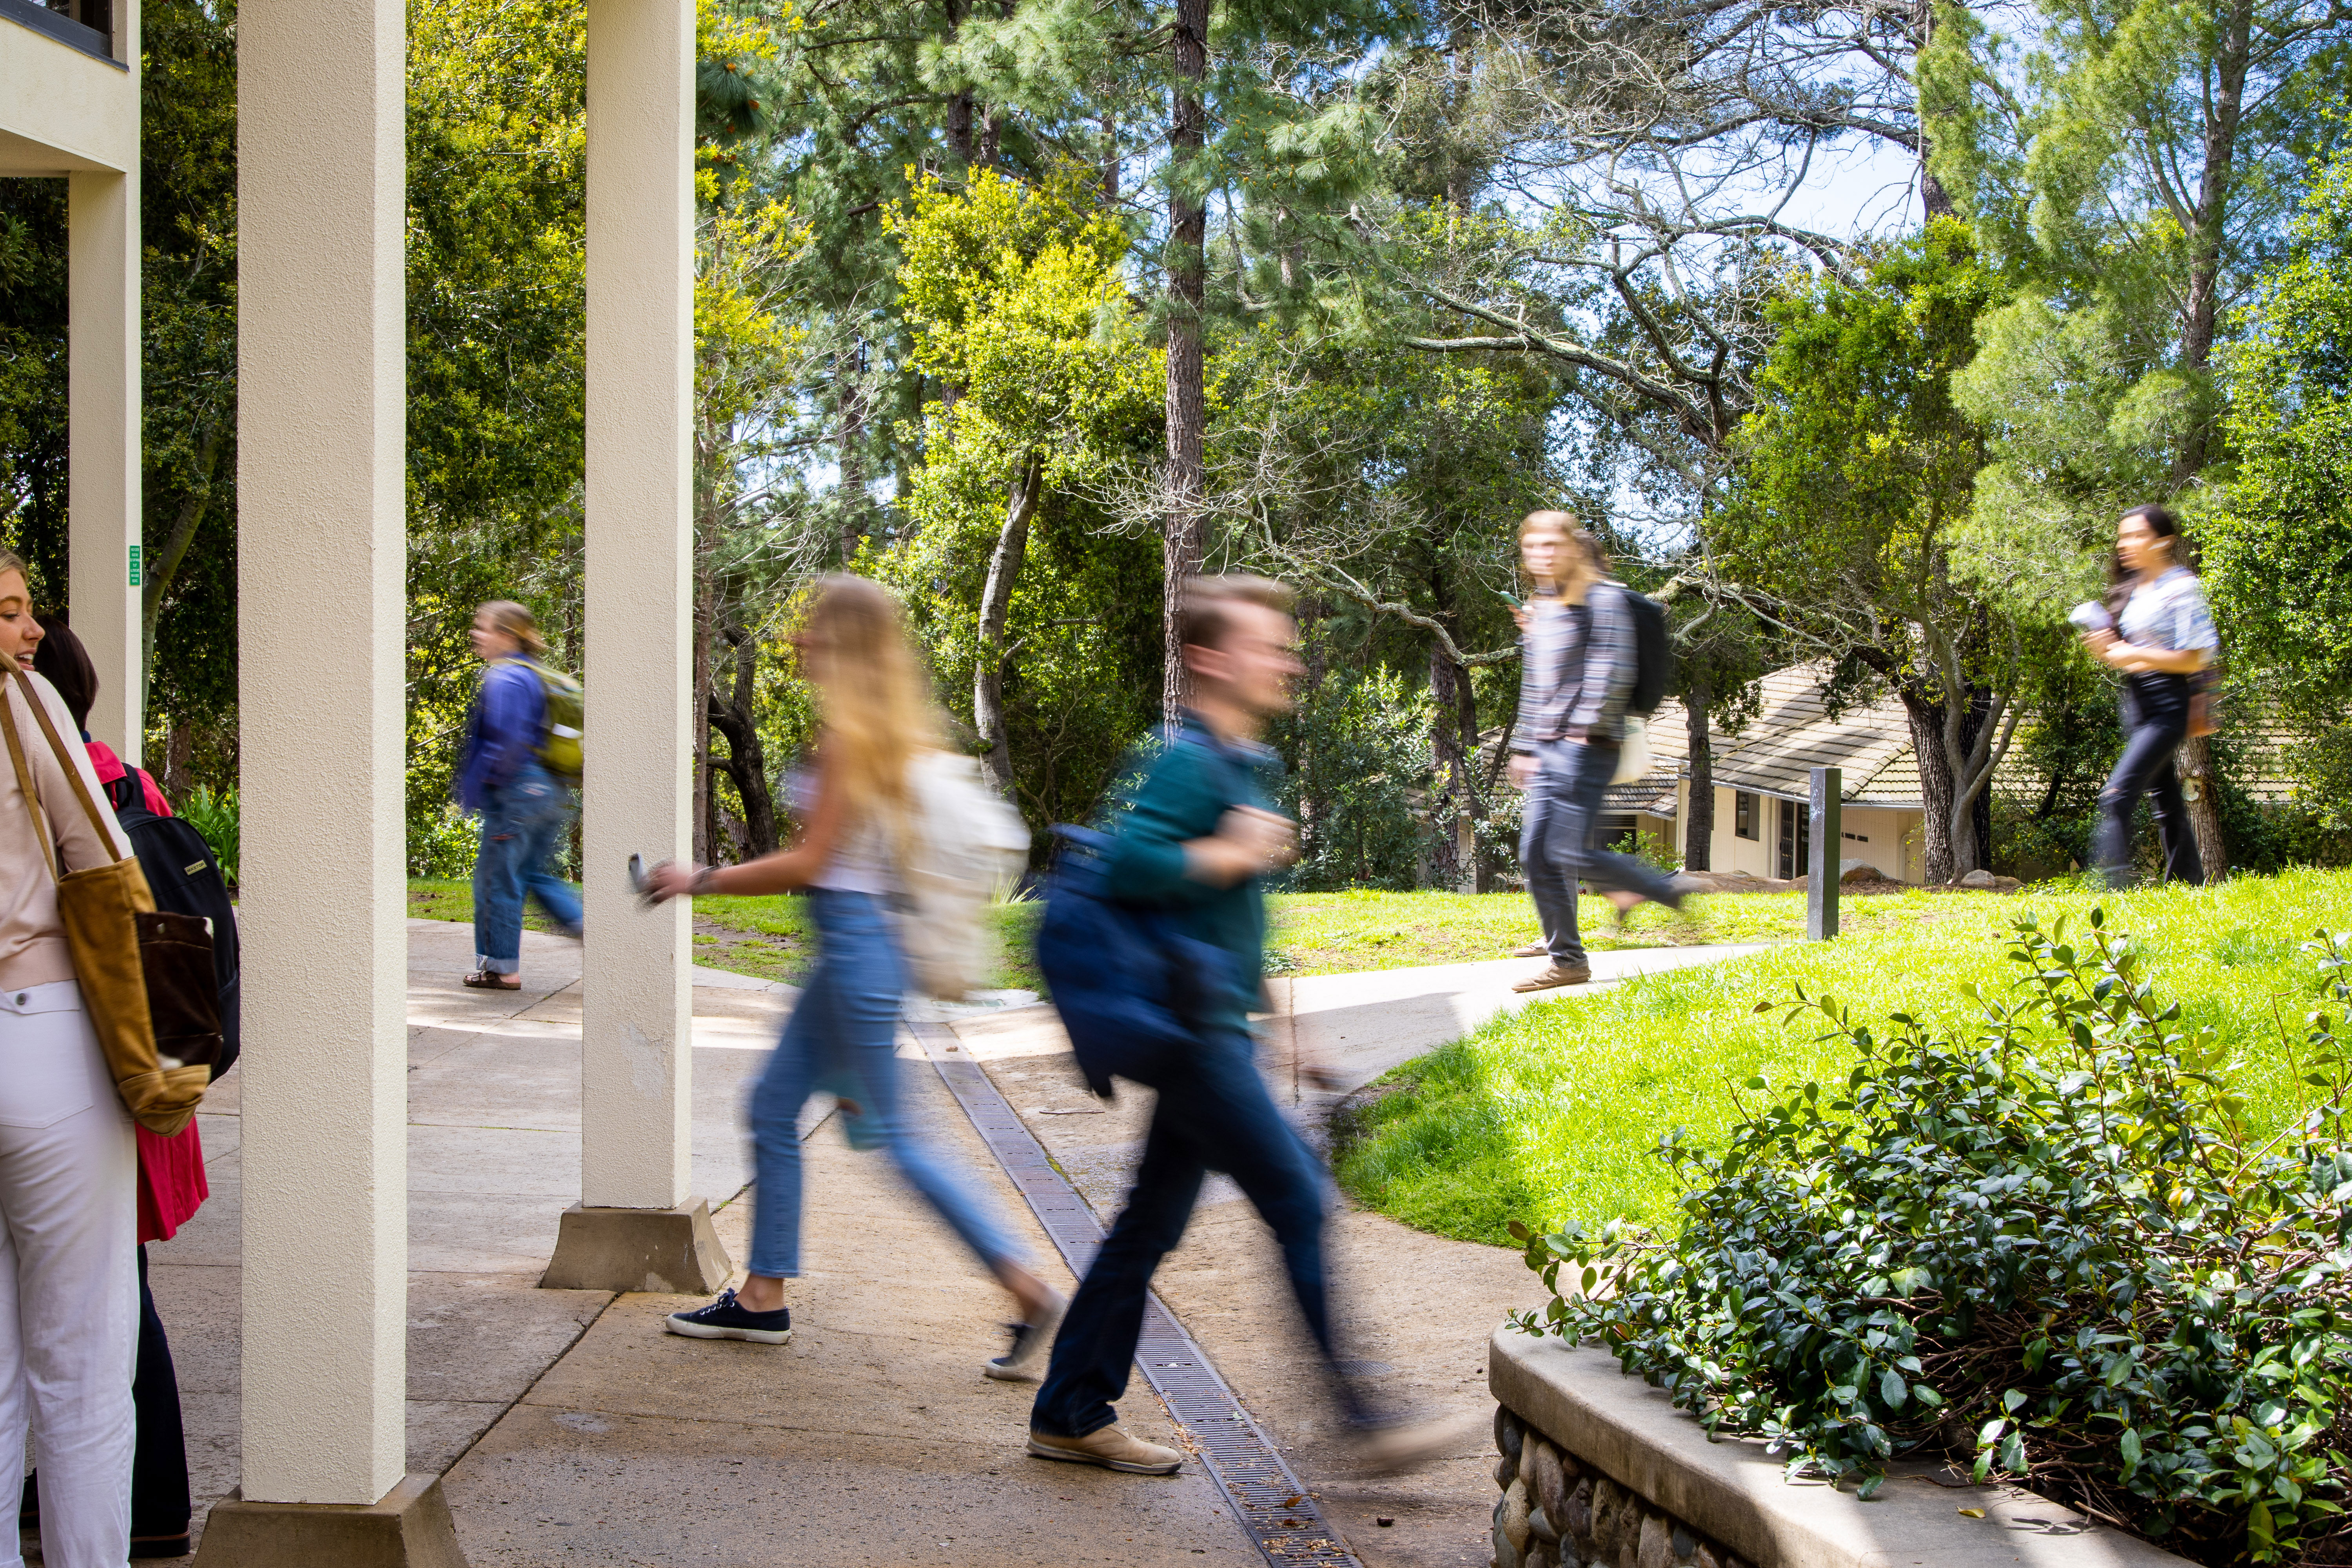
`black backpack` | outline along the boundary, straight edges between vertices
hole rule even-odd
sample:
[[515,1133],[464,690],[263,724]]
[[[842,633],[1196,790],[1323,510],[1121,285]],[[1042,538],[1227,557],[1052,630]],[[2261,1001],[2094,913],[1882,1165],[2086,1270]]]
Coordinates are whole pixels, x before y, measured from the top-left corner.
[[108,797],[139,861],[158,910],[198,916],[211,921],[215,974],[219,988],[222,1051],[211,1068],[215,1080],[236,1062],[240,1049],[240,977],[239,945],[234,909],[219,863],[210,846],[194,826],[183,818],[158,816],[146,806],[140,771],[127,768],[124,775],[107,785]]
[[1666,695],[1673,680],[1675,661],[1664,607],[1645,595],[1620,585],[1633,626],[1637,658],[1636,677],[1625,707],[1628,713],[1645,718],[1654,713]]

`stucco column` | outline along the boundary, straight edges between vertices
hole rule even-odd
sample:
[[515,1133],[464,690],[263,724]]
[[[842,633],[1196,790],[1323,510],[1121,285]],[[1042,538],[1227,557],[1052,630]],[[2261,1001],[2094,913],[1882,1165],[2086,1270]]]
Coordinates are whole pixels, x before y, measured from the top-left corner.
[[691,689],[692,74],[695,13],[692,0],[588,0],[586,74],[586,401],[585,720],[583,842],[584,923],[582,1199],[562,1217],[556,1251],[541,1283],[550,1287],[693,1291],[715,1288],[730,1269],[703,1203],[690,1198],[691,1067],[688,909],[683,901],[641,910],[627,879],[627,858],[682,858],[688,850]]
[[[239,12],[239,574],[243,961],[243,1499],[248,1503],[376,1504],[404,1477],[406,1208],[404,817],[404,13],[402,0],[246,0]],[[320,746],[333,752],[333,787],[320,787]]]
[[628,858],[682,858],[688,847],[691,670],[692,75],[695,16],[692,0],[588,0],[586,78],[586,705],[583,845],[585,942],[581,1202],[566,1214],[544,1285],[698,1291],[724,1279],[727,1265],[703,1205],[690,1200],[691,1105],[688,910],[683,902],[640,910],[625,875]]
[[89,717],[89,732],[133,764],[141,760],[143,707],[140,591],[134,581],[142,523],[141,261],[139,178],[135,163],[129,173],[82,171],[68,174],[69,604],[73,628],[92,657],[100,686]]

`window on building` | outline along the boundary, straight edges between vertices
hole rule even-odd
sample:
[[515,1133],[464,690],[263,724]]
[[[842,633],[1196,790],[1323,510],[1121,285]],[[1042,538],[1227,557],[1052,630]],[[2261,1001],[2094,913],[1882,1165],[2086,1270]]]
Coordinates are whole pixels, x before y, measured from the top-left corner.
[[1748,792],[1735,792],[1734,828],[1737,837],[1752,841],[1759,840],[1758,818],[1759,795]]
[[1638,848],[1638,826],[1635,815],[1631,813],[1603,813],[1596,817],[1593,829],[1595,845],[1599,847],[1622,853],[1633,853]]
[[1783,799],[1779,802],[1780,813],[1778,841],[1778,876],[1785,880],[1807,874],[1810,856],[1810,816],[1808,805],[1801,802]]

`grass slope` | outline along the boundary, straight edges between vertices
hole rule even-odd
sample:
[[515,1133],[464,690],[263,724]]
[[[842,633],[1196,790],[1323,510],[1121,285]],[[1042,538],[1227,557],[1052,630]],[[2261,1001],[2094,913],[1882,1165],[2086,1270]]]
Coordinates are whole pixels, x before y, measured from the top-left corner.
[[[1286,974],[1328,974],[1500,959],[1538,931],[1530,900],[1523,894],[1467,895],[1434,892],[1342,891],[1271,896],[1268,971]],[[1801,934],[1804,915],[1802,893],[1699,895],[1679,913],[1654,905],[1640,908],[1622,931],[1607,901],[1589,896],[1580,901],[1580,921],[1591,950],[1795,940]],[[695,900],[696,962],[769,979],[796,981],[813,957],[803,904],[792,898],[705,897]],[[1990,895],[1913,890],[1901,894],[1849,898],[1843,902],[1843,928],[1853,934],[1975,917]],[[1041,904],[1032,901],[995,908],[1003,958],[992,986],[1042,990],[1029,948]],[[470,882],[411,879],[409,910],[412,916],[463,921],[473,920]],[[527,929],[553,929],[534,903],[526,911]]]
[[2123,895],[2042,890],[2007,897],[1915,894],[1884,900],[1884,914],[1830,944],[1795,944],[1730,964],[1640,978],[1609,992],[1533,1005],[1394,1071],[1344,1128],[1337,1173],[1355,1198],[1399,1220],[1444,1236],[1501,1244],[1511,1218],[1552,1228],[1565,1219],[1664,1218],[1672,1203],[1666,1171],[1649,1152],[1670,1125],[1719,1137],[1735,1112],[1733,1087],[1759,1073],[1774,1083],[1843,1078],[1849,1062],[1842,1047],[1815,1043],[1816,1030],[1755,1013],[1758,1001],[1825,991],[1874,1016],[1898,1010],[1956,1024],[1974,1016],[1961,985],[2007,986],[2012,974],[2002,936],[2015,910],[2079,917],[2098,901],[2152,960],[2160,994],[2180,1001],[2189,1024],[2213,1023],[2235,1047],[2236,1078],[2257,1129],[2275,1128],[2306,1104],[2291,1056],[2314,972],[2297,946],[2316,927],[2352,928],[2352,872],[2301,871],[2205,889],[2168,888]]

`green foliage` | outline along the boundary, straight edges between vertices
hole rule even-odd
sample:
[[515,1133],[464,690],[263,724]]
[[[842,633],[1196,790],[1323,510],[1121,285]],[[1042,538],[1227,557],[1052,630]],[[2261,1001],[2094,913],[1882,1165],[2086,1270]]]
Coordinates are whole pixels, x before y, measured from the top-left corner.
[[220,862],[225,879],[233,889],[239,880],[239,835],[240,815],[238,792],[233,788],[218,791],[201,784],[175,804],[178,814],[200,833]]
[[934,178],[919,182],[887,226],[906,254],[899,277],[915,364],[959,391],[926,406],[922,454],[906,499],[907,535],[871,565],[900,591],[954,710],[965,711],[982,667],[983,593],[1009,510],[1025,490],[1034,497],[1035,514],[1007,554],[1004,717],[1016,800],[1034,827],[1085,816],[1118,760],[1157,716],[1159,552],[1155,542],[1113,531],[1097,496],[1105,474],[1157,444],[1162,356],[1147,345],[1126,301],[1127,230],[1077,180],[1066,176],[1032,187],[983,170],[961,192]]
[[[2300,984],[2293,943],[2272,935],[2313,926],[2352,927],[2352,874],[2299,869],[2273,878],[2241,876],[2215,888],[2147,887],[2119,897],[2057,884],[2011,896],[1921,889],[1844,900],[1842,936],[1829,944],[1788,941],[1801,930],[1801,894],[1702,896],[1689,923],[1642,910],[1628,942],[1767,941],[1782,944],[1734,964],[1669,971],[1507,1014],[1391,1075],[1372,1089],[1334,1163],[1345,1187],[1360,1202],[1406,1224],[1466,1239],[1497,1243],[1513,1218],[1552,1230],[1572,1221],[1591,1230],[1617,1218],[1664,1225],[1675,1213],[1672,1173],[1653,1152],[1670,1128],[1719,1148],[1741,1113],[1730,1088],[1759,1074],[1776,1084],[1843,1077],[1844,1047],[1752,1011],[1757,996],[1829,990],[1880,1011],[1905,1011],[1937,1030],[1966,1030],[1976,1011],[1958,987],[2000,988],[2009,977],[2000,949],[1987,941],[2021,910],[2080,920],[2095,902],[2136,932],[2145,956],[2164,965],[2192,1027],[2209,1026],[2241,1047],[2236,1076],[2254,1131],[2264,1136],[2294,1123],[2314,1103],[2298,1056],[2279,1036],[2280,996]],[[1404,928],[1424,963],[1496,956],[1534,932],[1531,915],[1487,927],[1482,948],[1452,945],[1387,909],[1318,915],[1317,927]],[[1304,932],[1280,938],[1307,971],[1337,963],[1307,962],[1340,947],[1330,933],[1311,944]],[[1606,935],[1606,911],[1588,900],[1586,930]],[[1526,910],[1523,900],[1460,899],[1463,906]]]
[[2309,740],[2294,760],[2306,802],[2332,828],[2352,827],[2352,730],[2343,720],[2352,699],[2352,153],[2320,170],[2294,229],[2294,250],[2246,311],[2247,336],[2228,359],[2229,436],[2242,456],[2223,504],[2201,530],[2209,586],[2218,621]]
[[1410,798],[1427,781],[1429,703],[1392,668],[1341,667],[1303,695],[1297,710],[1276,723],[1270,739],[1297,762],[1283,779],[1283,807],[1301,822],[1300,858],[1284,884],[1302,892],[1347,888],[1411,889],[1424,832]]
[[2291,1561],[2341,1512],[2347,1462],[2326,1447],[2352,1391],[2346,1349],[2352,1161],[2341,1127],[2352,1056],[2336,1026],[2352,1004],[2352,931],[2313,942],[2326,994],[2295,1047],[2315,1108],[2272,1139],[2254,1135],[2227,1074],[2231,1041],[2158,998],[2145,957],[2093,908],[2074,942],[2064,921],[2014,922],[2011,994],[1986,994],[1973,1031],[1942,1031],[1898,1011],[1881,1034],[1832,997],[1810,993],[1758,1010],[1823,1018],[1853,1061],[1843,1080],[1810,1081],[1745,1111],[1718,1153],[1671,1133],[1659,1149],[1683,1187],[1676,1234],[1612,1226],[1598,1236],[1512,1228],[1554,1300],[1518,1326],[1601,1344],[1698,1415],[1707,1432],[1763,1436],[1789,1454],[1790,1472],[1859,1479],[1868,1499],[1894,1459],[1919,1452],[1972,1455],[1977,1479],[1998,1474],[2092,1507],[2210,1564]]

